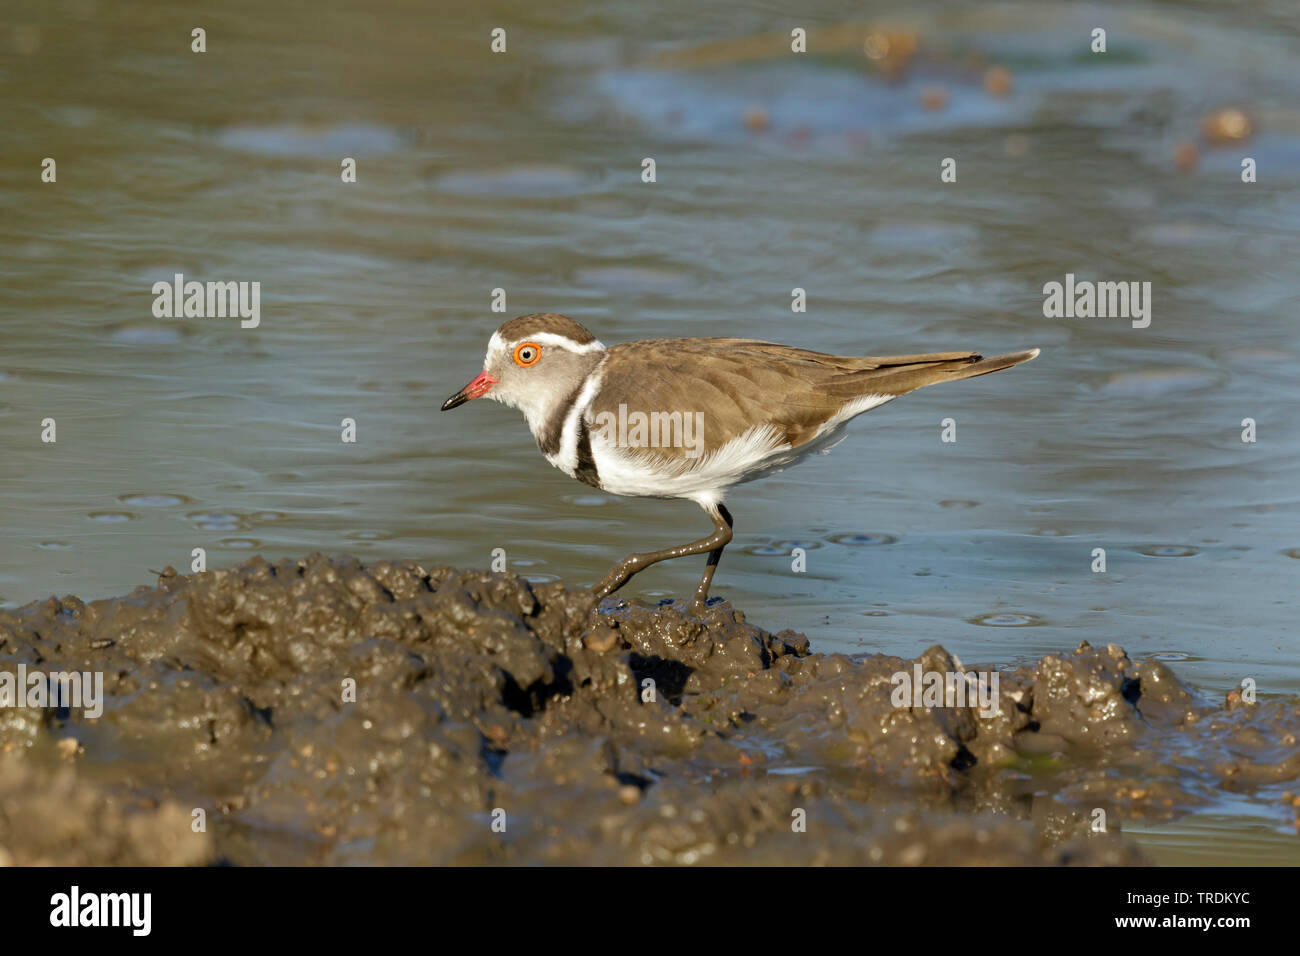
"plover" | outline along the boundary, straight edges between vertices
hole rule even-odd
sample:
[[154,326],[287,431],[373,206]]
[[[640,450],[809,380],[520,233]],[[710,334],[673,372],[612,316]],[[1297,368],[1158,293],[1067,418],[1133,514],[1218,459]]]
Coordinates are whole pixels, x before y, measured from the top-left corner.
[[592,592],[598,602],[649,565],[672,558],[708,552],[707,564],[689,611],[702,612],[722,550],[732,539],[733,518],[722,502],[731,486],[773,473],[833,444],[851,418],[918,388],[1007,369],[1038,356],[1038,348],[986,358],[974,352],[948,352],[880,357],[837,356],[743,338],[678,338],[637,341],[606,347],[579,323],[562,314],[542,313],[515,318],[501,325],[490,339],[482,372],[442,405],[443,412],[483,396],[521,410],[546,460],[570,476],[615,495],[689,499],[700,505],[714,522],[714,531],[698,541],[653,552],[632,554],[614,566]]

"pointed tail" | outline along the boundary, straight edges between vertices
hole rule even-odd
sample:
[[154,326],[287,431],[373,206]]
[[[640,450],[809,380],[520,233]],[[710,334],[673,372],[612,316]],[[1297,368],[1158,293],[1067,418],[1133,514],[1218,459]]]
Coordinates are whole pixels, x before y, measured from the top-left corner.
[[1038,357],[1040,350],[1036,348],[984,358],[976,353],[937,353],[890,357],[869,360],[879,363],[879,367],[857,374],[857,387],[867,392],[877,391],[899,395],[933,384],[976,377],[1010,368]]

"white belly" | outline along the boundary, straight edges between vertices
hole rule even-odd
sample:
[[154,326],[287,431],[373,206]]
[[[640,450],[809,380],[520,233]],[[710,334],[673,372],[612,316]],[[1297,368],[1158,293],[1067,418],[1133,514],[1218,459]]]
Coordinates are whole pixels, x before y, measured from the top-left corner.
[[826,422],[813,439],[794,449],[785,443],[781,433],[770,425],[758,426],[699,458],[658,458],[641,451],[620,447],[597,431],[591,434],[591,447],[602,490],[626,496],[685,498],[701,502],[722,500],[727,487],[777,472],[816,452],[828,451],[838,440],[847,422],[852,418],[893,398],[889,395],[870,395],[856,400]]

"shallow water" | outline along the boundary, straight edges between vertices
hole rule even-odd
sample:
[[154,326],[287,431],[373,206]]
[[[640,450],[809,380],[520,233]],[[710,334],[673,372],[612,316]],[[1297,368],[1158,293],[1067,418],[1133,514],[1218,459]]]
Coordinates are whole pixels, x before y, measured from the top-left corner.
[[[737,535],[714,586],[759,624],[808,632],[816,649],[914,654],[940,642],[969,665],[1021,663],[1086,640],[1164,659],[1206,696],[1219,697],[1250,676],[1264,697],[1300,693],[1292,600],[1300,565],[1298,421],[1300,186],[1300,14],[1287,2],[988,6],[947,3],[898,15],[927,51],[905,83],[888,84],[834,40],[851,4],[800,5],[809,31],[826,30],[826,51],[797,60],[752,37],[789,31],[791,16],[766,7],[712,12],[687,3],[599,4],[563,15],[512,3],[355,6],[340,2],[228,3],[207,22],[209,53],[188,52],[192,16],[152,0],[126,7],[83,0],[18,11],[0,20],[0,83],[7,141],[0,184],[0,482],[0,601],[10,605],[48,594],[118,595],[206,547],[210,566],[319,551],[480,567],[504,547],[511,568],[545,580],[591,583],[626,552],[680,543],[708,530],[694,504],[613,499],[574,482],[544,463],[515,412],[484,402],[442,416],[437,406],[476,372],[492,328],[491,289],[507,290],[507,314],[565,311],[608,342],[669,335],[746,335],[848,354],[1044,347],[1038,361],[1004,374],[927,390],[862,417],[832,454],[734,492]],[[1186,860],[1295,860],[1295,835],[1278,812],[1228,807],[1142,836]],[[188,278],[262,282],[262,326],[241,330],[238,319],[154,319],[151,285],[180,271]],[[1041,287],[1065,276],[1153,282],[1154,321],[1043,318]],[[1200,140],[1203,117],[1230,104],[1251,110],[1260,129],[1245,145],[1213,148]],[[701,562],[684,559],[643,573],[632,589],[647,597],[688,595]],[[1008,97],[986,93],[978,64],[1006,63],[1015,81]],[[1181,140],[1199,142],[1198,169],[1180,173],[1173,158]],[[1094,25],[1109,29],[1106,58],[1086,53]],[[490,27],[509,29],[509,54],[488,52]],[[1258,159],[1259,183],[1239,182],[1240,155]],[[939,184],[939,161],[958,158],[958,184]],[[339,182],[340,157],[358,158],[358,183]],[[58,183],[39,182],[43,156],[57,158]],[[790,313],[793,287],[807,289],[808,313]],[[639,181],[644,156],[657,159],[657,183]],[[940,442],[940,421],[956,418],[958,442]],[[358,422],[358,442],[340,442],[341,419]],[[941,111],[920,105],[935,86],[948,97]],[[1256,444],[1239,440],[1244,417],[1259,423]],[[39,441],[45,417],[57,420],[57,444]],[[807,572],[791,572],[791,548],[806,549]],[[1106,573],[1091,572],[1093,548],[1107,549]]]

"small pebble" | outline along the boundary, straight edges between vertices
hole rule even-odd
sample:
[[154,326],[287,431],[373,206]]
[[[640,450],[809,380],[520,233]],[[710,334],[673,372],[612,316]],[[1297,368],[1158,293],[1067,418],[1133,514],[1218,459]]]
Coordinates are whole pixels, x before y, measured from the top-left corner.
[[1252,135],[1254,127],[1250,118],[1241,110],[1233,108],[1226,108],[1216,111],[1206,118],[1202,126],[1202,132],[1206,140],[1217,145],[1223,145],[1242,141]]
[[863,52],[869,59],[880,59],[888,55],[890,46],[888,37],[882,33],[874,33],[867,36],[863,45]]
[[986,91],[995,96],[1005,96],[1010,94],[1013,86],[1012,74],[1006,68],[999,66],[993,66],[985,72],[983,81]]
[[919,866],[924,860],[926,856],[926,848],[924,844],[917,843],[911,845],[902,851],[899,856],[899,861],[902,865],[909,866]]
[[932,87],[922,91],[921,102],[924,109],[931,110],[942,110],[947,106],[948,98],[947,91],[941,87]]
[[612,649],[617,642],[617,633],[613,630],[606,627],[591,631],[585,636],[583,642],[586,648],[600,653],[604,653]]
[[761,107],[751,107],[744,112],[744,124],[746,128],[752,131],[767,131],[770,127],[770,117],[767,111]]

